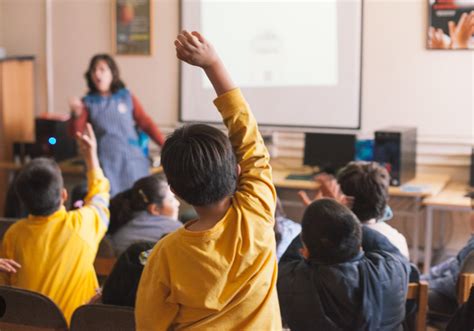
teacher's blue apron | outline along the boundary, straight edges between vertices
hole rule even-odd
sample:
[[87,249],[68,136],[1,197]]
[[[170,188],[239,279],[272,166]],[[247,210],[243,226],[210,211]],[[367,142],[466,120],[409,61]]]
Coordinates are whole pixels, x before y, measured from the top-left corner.
[[123,191],[132,187],[133,183],[137,180],[148,175],[150,162],[145,156],[140,146],[139,139],[135,126],[135,122],[133,116],[133,106],[131,94],[127,89],[122,89],[109,96],[102,96],[98,94],[90,94],[84,97],[83,101],[87,108],[89,113],[89,121],[92,125],[98,142],[98,156],[106,177],[109,179],[111,187],[111,196]]

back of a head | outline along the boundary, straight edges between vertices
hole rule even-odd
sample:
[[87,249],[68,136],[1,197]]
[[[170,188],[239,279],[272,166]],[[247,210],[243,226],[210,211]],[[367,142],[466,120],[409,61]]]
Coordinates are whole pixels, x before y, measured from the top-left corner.
[[63,180],[60,169],[55,161],[45,158],[37,158],[28,163],[20,172],[16,181],[16,192],[29,213],[36,216],[46,216],[52,214],[60,208],[61,202],[61,195],[63,187]]
[[111,273],[105,282],[103,287],[102,298],[102,303],[107,304],[134,307],[135,303],[136,294],[141,275],[143,271],[146,260],[147,259],[141,258],[142,253],[150,250],[154,247],[155,243],[151,242],[138,242],[128,247],[126,251],[121,254],[116,263]]
[[236,160],[231,144],[227,136],[219,130],[211,126],[200,124],[195,124],[182,127],[174,131],[166,140],[161,153],[161,162],[170,186],[178,196],[190,204],[196,206],[206,206],[220,201],[227,196],[231,196],[235,192],[237,183]]
[[332,199],[321,199],[313,202],[305,210],[302,221],[302,238],[305,245],[309,251],[310,259],[321,263],[332,264],[345,262],[356,256],[360,250],[361,242],[361,226],[356,216],[346,207]]
[[362,223],[372,219],[378,219],[383,216],[387,202],[389,183],[389,176],[388,171],[377,163],[373,162],[351,162],[338,173],[338,182],[343,193],[348,196],[354,197],[354,201],[352,209]]
[[148,205],[153,203],[160,207],[161,207],[168,191],[168,184],[165,179],[157,176],[146,176],[136,181],[131,189],[118,193],[110,202],[110,224],[107,234],[113,234],[119,230],[123,226],[132,220],[134,213],[146,210]]

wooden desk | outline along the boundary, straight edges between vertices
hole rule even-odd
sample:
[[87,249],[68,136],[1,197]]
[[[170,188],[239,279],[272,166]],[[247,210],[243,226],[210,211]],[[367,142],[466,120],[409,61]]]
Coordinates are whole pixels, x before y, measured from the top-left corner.
[[466,212],[472,212],[474,200],[465,196],[469,189],[465,183],[461,183],[451,182],[439,194],[429,197],[423,200],[423,204],[426,208],[426,219],[425,242],[424,248],[425,252],[424,261],[423,273],[428,273],[431,265],[433,233],[433,214],[435,210],[461,211]]
[[[450,175],[424,174],[419,174],[415,179],[399,187],[389,187],[389,196],[393,198],[409,199],[411,203],[407,209],[397,209],[395,214],[409,216],[413,221],[413,237],[412,250],[410,256],[413,262],[418,263],[419,254],[420,234],[420,224],[422,221],[423,200],[428,197],[436,195],[446,186],[450,179]],[[285,178],[290,174],[311,174],[310,169],[294,169],[284,170],[282,167],[274,166],[273,173],[273,180],[280,198],[290,218],[294,217],[294,220],[300,222],[304,209],[304,205],[298,200],[297,191],[302,190],[309,191],[309,195],[315,194],[319,187],[319,185],[313,181],[301,180],[290,180]],[[294,209],[294,211],[288,213],[287,208]]]
[[[81,175],[85,174],[85,168],[83,165],[74,163],[74,160],[67,160],[59,163],[59,167],[64,175]],[[4,162],[0,161],[0,171],[7,171],[7,172],[20,170],[24,166],[11,162]],[[163,171],[161,166],[157,167],[150,167],[150,173],[155,174],[162,173]]]

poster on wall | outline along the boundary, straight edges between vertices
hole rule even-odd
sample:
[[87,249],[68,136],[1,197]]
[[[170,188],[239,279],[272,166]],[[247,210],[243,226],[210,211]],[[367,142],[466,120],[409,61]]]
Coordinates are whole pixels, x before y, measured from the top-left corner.
[[113,52],[118,55],[152,55],[153,26],[152,17],[152,0],[112,0],[113,6],[113,14],[112,18],[113,26]]
[[474,49],[474,0],[429,0],[429,6],[428,49]]

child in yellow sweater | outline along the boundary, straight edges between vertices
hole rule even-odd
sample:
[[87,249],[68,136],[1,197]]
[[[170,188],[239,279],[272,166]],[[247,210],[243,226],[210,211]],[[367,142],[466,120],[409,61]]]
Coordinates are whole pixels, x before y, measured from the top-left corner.
[[109,182],[104,176],[97,159],[95,135],[89,124],[85,135],[78,135],[78,141],[88,169],[88,192],[84,207],[70,212],[66,211],[63,204],[67,199],[67,193],[63,186],[63,181],[60,169],[53,160],[42,158],[35,159],[24,167],[18,177],[16,183],[17,193],[29,212],[28,218],[18,221],[6,231],[2,244],[0,256],[17,261],[22,267],[14,273],[0,273],[0,284],[23,288],[41,293],[49,297],[59,306],[68,322],[76,308],[88,302],[95,293],[98,283],[93,264],[98,248],[99,243],[107,230],[109,219],[108,205],[109,201]]
[[145,267],[138,289],[136,305],[136,320],[137,330],[281,330],[281,322],[276,288],[277,268],[273,227],[276,196],[273,184],[268,152],[265,147],[254,117],[240,91],[234,85],[212,45],[197,32],[190,33],[183,31],[175,42],[178,58],[190,64],[203,68],[219,97],[214,101],[229,132],[227,137],[218,129],[202,124],[185,126],[177,130],[166,140],[161,157],[163,168],[173,192],[194,207],[199,217],[162,239],[154,248]]

